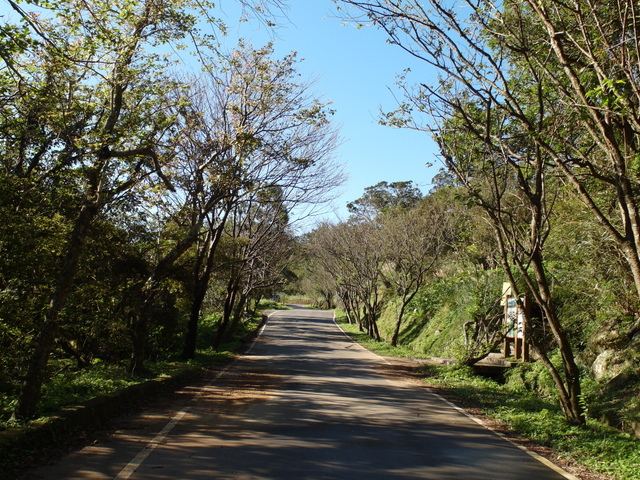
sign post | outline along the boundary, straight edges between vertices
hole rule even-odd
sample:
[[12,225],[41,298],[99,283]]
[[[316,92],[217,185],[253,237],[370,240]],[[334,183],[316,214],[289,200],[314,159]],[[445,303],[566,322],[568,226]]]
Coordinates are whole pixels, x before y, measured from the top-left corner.
[[526,340],[526,331],[525,312],[529,307],[528,297],[522,297],[522,306],[518,305],[516,297],[512,295],[510,284],[506,283],[503,286],[503,292],[502,303],[505,309],[505,325],[506,333],[504,343],[504,357],[511,357],[511,350],[513,344],[514,358],[525,361],[529,361],[529,349]]

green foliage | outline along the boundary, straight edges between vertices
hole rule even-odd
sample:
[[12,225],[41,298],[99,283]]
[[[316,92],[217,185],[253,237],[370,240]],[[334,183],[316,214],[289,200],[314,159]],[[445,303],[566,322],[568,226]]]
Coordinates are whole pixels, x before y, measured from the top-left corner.
[[343,311],[336,314],[336,321],[345,332],[352,338],[359,343],[375,353],[382,356],[391,356],[405,358],[420,358],[426,356],[418,352],[409,347],[404,345],[400,345],[393,347],[386,341],[377,341],[373,339],[365,333],[359,331],[357,326],[347,322],[346,316]]
[[[202,321],[201,334],[196,358],[188,363],[180,362],[170,359],[148,363],[145,374],[132,377],[128,372],[124,362],[119,364],[107,363],[95,358],[90,366],[80,369],[73,369],[73,361],[62,358],[51,363],[61,371],[43,385],[43,399],[39,406],[39,415],[45,416],[53,414],[62,407],[81,403],[97,396],[114,392],[129,386],[160,376],[171,375],[187,365],[198,366],[205,368],[213,368],[229,362],[245,345],[257,330],[262,320],[259,315],[243,323],[233,338],[216,350],[211,348],[211,341],[215,334],[217,319],[216,315],[209,315]],[[0,429],[6,426],[15,406],[17,389],[5,392],[0,384]]]
[[[198,291],[193,273],[215,270],[223,292],[232,274],[245,299],[257,298],[278,284],[288,259],[289,207],[312,199],[315,203],[339,178],[331,153],[337,138],[330,121],[333,111],[308,91],[308,84],[299,78],[295,53],[277,60],[271,44],[257,50],[242,44],[232,54],[222,54],[214,37],[224,32],[224,24],[215,18],[217,6],[208,1],[179,0],[162,2],[126,0],[75,2],[54,1],[22,1],[11,6],[23,25],[0,25],[0,298],[0,392],[11,405],[19,384],[23,385],[17,416],[31,417],[44,378],[48,397],[54,398],[67,387],[75,400],[75,372],[100,362],[115,366],[133,357],[132,365],[141,369],[146,360],[164,360],[182,349],[187,317],[195,297],[201,298],[210,279]],[[208,227],[224,236],[209,239],[209,251],[227,239],[234,252],[215,266],[203,258],[202,240]],[[184,61],[183,48],[208,72],[198,79],[175,74]],[[271,18],[268,3],[244,6],[265,19]],[[209,326],[205,320],[204,339],[211,346]],[[242,232],[234,232],[232,224],[245,226]],[[252,323],[242,321],[241,334]],[[87,379],[87,392],[95,389]]]
[[625,98],[621,92],[628,83],[624,80],[604,79],[599,86],[585,93],[586,98],[592,101],[596,105],[605,108],[609,108],[613,110],[620,110],[624,108]]
[[313,301],[312,299],[305,295],[300,294],[294,295],[281,295],[281,300],[282,304],[286,304],[303,305],[308,306],[312,305]]
[[[287,306],[280,301],[268,299],[261,299],[257,307],[258,310],[288,310],[292,308]],[[288,299],[290,297],[284,295],[279,298],[282,298]],[[294,298],[296,297],[291,297]],[[293,303],[295,302],[290,302]]]
[[640,354],[636,353],[634,357],[629,358],[633,366],[605,382],[599,382],[589,379],[584,382],[585,386],[585,403],[589,416],[607,425],[629,432],[634,430],[640,422],[640,398],[638,394],[640,387]]
[[40,408],[43,414],[49,413],[67,405],[74,405],[103,394],[111,393],[140,381],[128,377],[124,367],[101,365],[81,371],[61,373],[46,383],[43,389],[43,396]]
[[[539,362],[528,363],[522,362],[509,369],[506,375],[506,381],[510,388],[516,390],[520,389],[526,392],[543,397],[553,397],[556,393],[556,387],[550,374],[546,368]],[[559,364],[557,357],[554,363]],[[551,356],[552,362],[555,358]]]
[[14,396],[8,395],[4,393],[0,393],[0,430],[4,422],[11,417],[11,413],[12,414],[17,402],[17,398]]
[[365,192],[362,197],[348,204],[347,207],[350,213],[355,216],[365,216],[369,215],[373,216],[395,208],[408,209],[415,207],[422,198],[422,194],[417,186],[412,181],[396,182],[389,183],[384,181],[373,186],[365,188]]
[[[464,325],[490,309],[500,295],[502,276],[499,271],[481,271],[472,275],[468,272],[437,278],[421,289],[408,307],[407,321],[400,335],[400,343],[422,355],[437,357],[457,358],[465,352],[464,339]],[[380,323],[381,332],[385,338],[390,338],[393,327],[397,299],[392,298],[386,304]]]
[[200,320],[199,325],[199,331],[197,341],[197,350],[208,350],[214,343],[218,323],[220,319],[220,314],[218,313],[204,315]]
[[240,352],[245,348],[252,339],[262,322],[262,317],[259,313],[254,316],[249,318],[244,318],[239,324],[237,329],[233,332],[233,336],[220,345],[215,349],[222,352],[226,351],[231,352]]

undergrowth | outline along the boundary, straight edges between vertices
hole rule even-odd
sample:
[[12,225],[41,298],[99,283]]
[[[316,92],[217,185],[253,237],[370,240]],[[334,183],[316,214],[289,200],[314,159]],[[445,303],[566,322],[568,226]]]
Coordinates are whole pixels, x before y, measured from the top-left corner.
[[[223,344],[216,350],[210,347],[217,325],[218,318],[214,315],[203,318],[199,326],[198,348],[195,359],[186,361],[173,357],[148,361],[145,365],[146,372],[132,377],[127,371],[127,361],[120,364],[108,364],[99,362],[83,369],[73,369],[66,365],[71,360],[65,359],[53,359],[59,372],[43,384],[43,394],[38,409],[38,421],[44,420],[64,407],[80,404],[98,396],[113,393],[129,386],[162,376],[169,376],[188,367],[210,369],[229,362],[241,351],[259,327],[262,319],[260,315],[241,323],[233,339]],[[0,392],[0,430],[19,424],[9,419],[16,405],[18,392],[16,388],[11,392]],[[277,304],[269,303],[268,308],[278,308]]]

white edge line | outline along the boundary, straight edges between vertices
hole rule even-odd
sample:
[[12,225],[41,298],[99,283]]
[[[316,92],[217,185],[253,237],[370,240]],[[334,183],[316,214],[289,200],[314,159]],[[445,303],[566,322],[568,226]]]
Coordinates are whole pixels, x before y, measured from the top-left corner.
[[440,395],[434,392],[429,387],[423,386],[428,390],[430,394],[448,405],[452,408],[468,417],[494,434],[532,457],[561,475],[568,480],[580,480],[579,478],[569,473],[548,459],[529,449],[513,441],[500,432],[495,430],[483,421]]
[[[500,432],[496,431],[480,419],[436,393],[426,386],[422,386],[432,395],[448,405],[452,408],[466,416],[507,442],[525,452],[532,457],[568,480],[580,480],[579,478],[566,471],[548,459],[529,449],[511,440]],[[333,320],[343,334],[354,343],[377,357],[387,364],[391,364],[387,359],[367,349],[361,345],[348,335],[336,321],[335,311],[333,311]]]
[[115,478],[117,480],[127,480],[146,459],[151,453],[166,437],[169,433],[190,409],[190,407],[186,407],[175,415],[155,437],[135,456],[133,460],[124,467]]
[[[113,480],[128,480],[131,476],[143,463],[158,445],[160,445],[171,431],[189,411],[192,408],[189,406],[176,413],[158,434],[149,442],[145,446],[117,475]],[[243,356],[249,353],[265,330],[268,321],[265,321],[259,330],[254,340],[244,354],[235,359],[214,376],[213,380],[202,387],[192,400],[196,400],[198,397],[202,396],[206,388],[210,386],[224,374]],[[277,311],[267,315],[267,320],[272,316]]]
[[333,321],[347,339],[357,346],[373,355],[388,365],[392,365],[387,359],[380,355],[368,349],[360,344],[356,341],[348,334],[344,330],[337,322],[336,319],[335,311],[333,311]]
[[[244,355],[248,354],[251,351],[258,340],[262,335],[267,326],[268,319],[273,315],[278,312],[277,310],[267,315],[267,321],[265,321],[259,330],[255,338],[249,347],[245,352]],[[235,361],[230,365],[228,366],[232,366]]]

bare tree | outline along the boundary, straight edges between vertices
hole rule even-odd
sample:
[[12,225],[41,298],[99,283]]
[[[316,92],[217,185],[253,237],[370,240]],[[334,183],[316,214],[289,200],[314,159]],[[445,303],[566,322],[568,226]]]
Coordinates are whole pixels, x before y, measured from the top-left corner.
[[394,289],[400,299],[400,303],[390,344],[396,347],[407,306],[434,271],[442,253],[451,243],[453,234],[451,217],[447,211],[447,207],[430,198],[423,200],[421,205],[412,209],[397,208],[389,210],[382,217],[382,238],[386,264],[382,272],[384,278]]
[[[241,44],[238,49],[220,61],[219,73],[196,85],[191,106],[184,106],[178,113],[183,119],[180,131],[175,135],[180,138],[179,155],[180,159],[181,189],[176,197],[180,206],[177,210],[185,219],[185,235],[159,261],[143,287],[142,302],[136,323],[134,356],[131,370],[141,369],[144,362],[147,331],[151,320],[150,313],[160,285],[172,265],[202,238],[193,273],[197,291],[194,295],[189,330],[190,343],[184,355],[192,355],[198,318],[209,281],[213,272],[215,251],[225,227],[228,215],[266,193],[278,190],[281,209],[288,210],[302,204],[320,201],[342,180],[341,169],[334,163],[332,154],[337,142],[337,133],[330,120],[331,111],[310,93],[308,84],[297,79],[295,54],[290,54],[279,60],[271,58],[274,50],[269,46],[254,50]],[[237,292],[241,284],[229,283],[229,292]],[[228,282],[236,282],[241,277],[233,276]],[[230,300],[229,309],[235,302]]]
[[[400,3],[382,0],[367,2],[341,0],[365,13],[363,21],[373,22],[388,33],[391,41],[412,55],[437,68],[442,75],[436,84],[420,83],[417,88],[404,87],[407,101],[385,119],[391,125],[427,130],[436,136],[446,163],[484,209],[494,226],[503,258],[503,267],[516,292],[527,291],[541,308],[562,353],[564,375],[542,356],[558,387],[565,415],[570,421],[583,422],[578,368],[554,306],[543,258],[543,247],[548,231],[553,199],[549,194],[549,180],[557,176],[566,180],[614,238],[627,260],[640,293],[638,247],[639,243],[634,164],[637,157],[638,105],[636,65],[638,57],[637,23],[639,6],[632,2],[550,1],[543,5],[534,1],[517,2],[463,1],[446,4],[435,1],[420,2],[412,0]],[[610,197],[618,202],[617,219],[603,206]],[[511,263],[515,263],[520,278],[515,278]],[[425,122],[419,117],[425,112],[430,119]],[[455,139],[454,131],[468,133]]]
[[216,348],[236,331],[252,296],[260,297],[261,293],[272,289],[284,281],[284,271],[292,262],[292,237],[288,228],[288,215],[278,189],[257,192],[254,198],[248,199],[237,205],[226,228],[227,235],[225,253],[217,270],[226,278],[226,288],[224,306],[214,344]]
[[337,293],[348,313],[355,318],[360,327],[365,329],[368,335],[377,340],[381,339],[377,324],[383,305],[382,270],[385,262],[379,227],[374,221],[361,220],[334,225],[324,224],[317,228],[312,235],[312,250],[322,266],[331,272],[334,278]]

